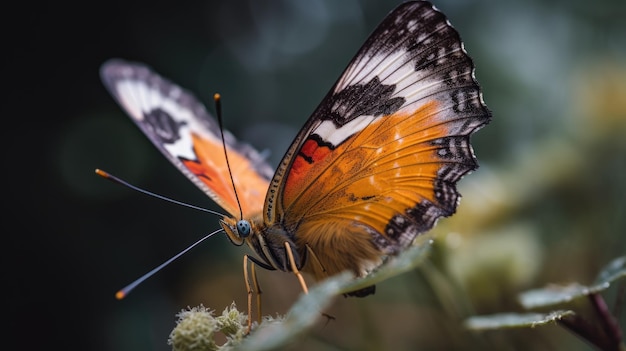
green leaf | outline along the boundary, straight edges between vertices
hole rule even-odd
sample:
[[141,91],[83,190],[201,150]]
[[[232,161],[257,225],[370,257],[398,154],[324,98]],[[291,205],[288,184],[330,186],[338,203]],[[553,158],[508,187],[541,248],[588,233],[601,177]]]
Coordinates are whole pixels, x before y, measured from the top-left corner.
[[526,309],[531,309],[552,306],[570,302],[576,299],[587,296],[598,291],[598,290],[576,283],[572,283],[564,286],[553,285],[543,288],[530,290],[522,293],[518,296],[518,298],[522,306]]
[[601,272],[593,285],[587,286],[576,283],[569,284],[563,286],[551,285],[545,288],[530,290],[519,295],[519,300],[524,308],[529,309],[547,307],[569,302],[579,298],[598,293],[608,288],[613,281],[620,279],[626,276],[626,256],[622,256],[614,260],[605,267]]
[[476,316],[468,318],[464,323],[467,328],[475,330],[504,329],[502,328],[522,328],[533,327],[555,322],[565,317],[574,316],[574,312],[567,310],[561,310],[544,314],[542,313],[526,313],[522,314],[514,313],[506,313],[483,316]]

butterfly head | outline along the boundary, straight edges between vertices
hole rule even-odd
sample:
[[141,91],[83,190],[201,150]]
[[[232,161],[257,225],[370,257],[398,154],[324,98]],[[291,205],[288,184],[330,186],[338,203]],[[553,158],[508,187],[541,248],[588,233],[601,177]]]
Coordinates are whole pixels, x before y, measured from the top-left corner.
[[243,245],[245,241],[250,235],[253,231],[250,222],[246,220],[238,220],[234,218],[230,217],[225,217],[219,221],[224,231],[229,239],[234,245],[239,246]]

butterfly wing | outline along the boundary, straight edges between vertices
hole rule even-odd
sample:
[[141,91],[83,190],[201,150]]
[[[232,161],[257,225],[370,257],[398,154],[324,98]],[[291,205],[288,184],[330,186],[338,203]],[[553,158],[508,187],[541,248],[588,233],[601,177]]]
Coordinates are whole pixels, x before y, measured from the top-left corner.
[[412,243],[416,236],[432,228],[438,218],[452,215],[455,211],[459,197],[455,184],[461,177],[478,167],[470,142],[470,135],[489,122],[491,116],[482,99],[481,92],[474,76],[474,65],[465,50],[458,34],[443,14],[427,2],[408,2],[393,10],[375,30],[348,66],[343,74],[307,122],[287,152],[271,182],[264,210],[267,225],[278,223],[290,233],[301,251],[308,245],[318,259],[318,266],[309,264],[307,269],[319,278],[347,269],[362,275],[380,263],[380,256],[397,253]]
[[[218,124],[209,114],[203,105],[193,95],[160,76],[143,65],[115,59],[107,62],[101,67],[101,76],[105,86],[113,96],[156,147],[187,177],[218,204],[232,215],[239,217],[239,208],[226,162]],[[249,145],[238,142],[229,132],[223,131],[235,185],[244,216],[250,217],[260,214],[270,178],[273,172],[259,153]]]

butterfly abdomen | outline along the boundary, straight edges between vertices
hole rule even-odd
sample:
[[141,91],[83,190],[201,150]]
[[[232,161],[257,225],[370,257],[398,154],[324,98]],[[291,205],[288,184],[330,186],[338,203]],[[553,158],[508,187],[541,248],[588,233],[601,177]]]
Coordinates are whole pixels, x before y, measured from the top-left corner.
[[381,263],[380,253],[373,243],[371,230],[353,221],[333,218],[321,218],[317,220],[308,221],[298,228],[296,235],[296,246],[301,250],[301,256],[308,255],[305,251],[308,246],[316,258],[308,257],[302,271],[310,273],[318,280],[337,274],[346,270],[352,271],[356,276],[364,276]]

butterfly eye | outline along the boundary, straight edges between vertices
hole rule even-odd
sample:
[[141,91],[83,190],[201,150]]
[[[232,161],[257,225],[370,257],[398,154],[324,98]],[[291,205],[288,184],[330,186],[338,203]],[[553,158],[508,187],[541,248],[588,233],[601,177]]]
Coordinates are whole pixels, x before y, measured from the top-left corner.
[[237,230],[239,235],[243,238],[247,237],[250,235],[251,229],[250,223],[246,220],[239,220],[237,223]]

